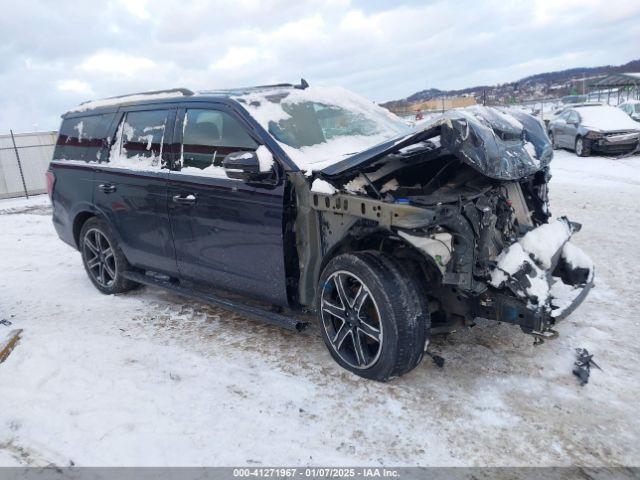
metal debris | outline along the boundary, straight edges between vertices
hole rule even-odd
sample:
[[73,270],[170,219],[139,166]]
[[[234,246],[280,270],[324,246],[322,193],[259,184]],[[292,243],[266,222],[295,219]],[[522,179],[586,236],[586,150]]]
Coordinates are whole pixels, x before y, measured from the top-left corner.
[[12,322],[6,319],[1,319],[0,321],[0,325],[9,326],[13,325],[12,324]]
[[430,352],[426,352],[427,355],[431,357],[436,366],[440,368],[443,368],[445,362],[444,358],[438,355],[434,354]]
[[594,354],[589,354],[588,350],[584,348],[576,348],[576,354],[577,358],[574,364],[573,374],[578,377],[580,381],[580,385],[583,386],[588,383],[588,381],[590,374],[590,370],[591,366],[598,368],[599,370],[603,370],[592,360]]

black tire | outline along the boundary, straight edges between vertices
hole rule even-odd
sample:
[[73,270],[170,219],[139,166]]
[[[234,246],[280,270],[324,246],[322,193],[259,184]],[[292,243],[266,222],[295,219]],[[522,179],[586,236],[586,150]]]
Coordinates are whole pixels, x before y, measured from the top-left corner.
[[84,223],[79,236],[79,246],[84,266],[90,280],[99,291],[105,294],[116,294],[126,292],[138,287],[140,285],[123,277],[122,272],[132,269],[118,245],[117,240],[104,220],[97,217],[92,217]]
[[[422,359],[429,332],[429,319],[424,296],[418,290],[418,283],[413,281],[411,273],[389,256],[373,251],[338,255],[332,259],[325,268],[320,279],[316,306],[321,330],[325,343],[334,360],[345,369],[365,378],[383,381],[405,374],[417,366]],[[357,350],[356,338],[362,347]],[[342,288],[344,295],[338,293]]]
[[555,142],[555,137],[552,131],[549,131],[549,134],[548,134],[551,144],[553,150],[557,150],[558,148],[556,141]]
[[378,257],[386,264],[385,267],[390,270],[397,269],[399,275],[399,282],[406,288],[406,292],[402,295],[406,295],[407,303],[411,308],[408,318],[415,318],[417,322],[415,334],[410,336],[416,343],[409,348],[413,353],[406,365],[405,369],[398,374],[399,376],[409,372],[419,364],[423,358],[430,335],[431,322],[428,307],[427,291],[428,290],[424,273],[418,266],[418,264],[411,260],[402,260],[396,259],[385,253],[381,253],[373,251],[367,253],[372,261]]
[[586,157],[590,156],[591,152],[590,144],[588,140],[587,140],[582,137],[578,136],[576,139],[574,149],[577,155],[581,157]]

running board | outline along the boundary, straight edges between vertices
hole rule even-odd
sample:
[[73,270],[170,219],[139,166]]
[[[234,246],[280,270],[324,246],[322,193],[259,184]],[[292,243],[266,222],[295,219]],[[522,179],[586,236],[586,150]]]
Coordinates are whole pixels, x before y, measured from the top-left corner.
[[190,298],[259,320],[268,324],[275,325],[289,330],[301,332],[305,329],[308,324],[292,317],[287,316],[258,307],[249,305],[216,295],[215,293],[203,292],[183,287],[171,282],[136,272],[130,271],[124,271],[123,276],[132,281],[146,285],[159,287],[178,295]]

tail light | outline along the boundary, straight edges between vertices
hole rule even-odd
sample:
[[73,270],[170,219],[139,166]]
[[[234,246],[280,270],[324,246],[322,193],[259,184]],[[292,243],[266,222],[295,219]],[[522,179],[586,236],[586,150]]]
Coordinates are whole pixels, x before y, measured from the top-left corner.
[[55,183],[55,174],[51,171],[47,171],[46,173],[47,187],[47,192],[51,200],[52,200],[53,191]]

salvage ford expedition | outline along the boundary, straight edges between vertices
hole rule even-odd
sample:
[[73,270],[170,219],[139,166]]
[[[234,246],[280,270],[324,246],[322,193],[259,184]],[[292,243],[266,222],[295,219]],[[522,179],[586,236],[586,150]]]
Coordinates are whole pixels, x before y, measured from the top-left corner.
[[581,226],[562,217],[551,221],[547,195],[552,148],[541,122],[518,110],[479,107],[452,110],[410,128],[393,114],[342,88],[310,87],[304,80],[298,85],[285,84],[223,91],[194,92],[184,89],[138,94],[84,103],[64,115],[47,180],[53,207],[53,222],[60,238],[80,251],[89,280],[104,294],[123,293],[145,283],[297,330],[306,326],[302,312],[315,313],[328,350],[339,365],[367,379],[386,380],[407,373],[421,361],[431,334],[451,331],[480,317],[513,324],[539,339],[555,337],[554,324],[575,309],[593,285],[594,269],[590,258],[568,240]]

